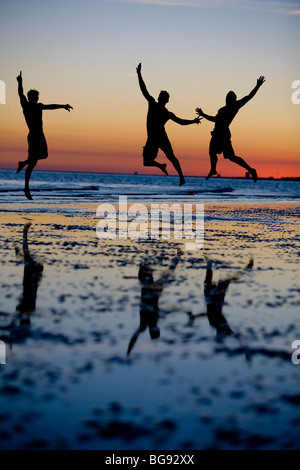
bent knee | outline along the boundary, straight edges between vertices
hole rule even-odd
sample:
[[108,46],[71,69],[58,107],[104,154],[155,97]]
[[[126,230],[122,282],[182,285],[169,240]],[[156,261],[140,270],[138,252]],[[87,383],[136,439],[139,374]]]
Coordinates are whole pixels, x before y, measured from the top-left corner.
[[237,158],[233,150],[234,149],[231,149],[223,151],[223,156],[225,159],[229,159],[229,160],[233,161]]
[[143,155],[143,165],[146,166],[153,166],[153,163],[155,159],[155,156],[154,156],[150,154],[146,153],[146,155]]
[[37,165],[38,161],[37,159],[30,159],[28,160],[28,164],[27,168],[31,168],[32,169]]

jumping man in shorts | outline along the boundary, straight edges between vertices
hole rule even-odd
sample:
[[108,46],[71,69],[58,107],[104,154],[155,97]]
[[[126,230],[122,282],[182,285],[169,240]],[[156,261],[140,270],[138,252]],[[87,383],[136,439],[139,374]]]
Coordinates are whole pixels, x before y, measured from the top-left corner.
[[212,137],[210,143],[209,152],[211,163],[211,169],[206,179],[207,180],[212,176],[217,174],[216,167],[218,158],[217,155],[223,153],[224,158],[228,159],[246,169],[251,175],[254,182],[257,182],[257,174],[255,169],[250,167],[241,157],[236,156],[232,146],[229,126],[241,107],[243,107],[248,101],[254,97],[258,90],[265,81],[265,79],[262,75],[257,81],[257,83],[253,90],[248,95],[238,101],[236,95],[233,91],[229,91],[226,97],[226,106],[219,109],[216,116],[209,116],[204,113],[201,108],[197,108],[196,111],[198,115],[212,122],[215,122],[215,128],[211,133]]
[[147,119],[147,131],[148,137],[143,152],[144,166],[155,166],[159,168],[167,175],[166,164],[161,164],[155,160],[157,156],[159,149],[163,151],[168,159],[173,165],[180,177],[180,187],[185,183],[185,181],[179,161],[175,156],[164,126],[169,119],[181,125],[189,125],[194,123],[199,124],[200,118],[198,117],[192,120],[187,120],[179,118],[171,112],[169,112],[165,106],[169,100],[169,94],[165,91],[160,92],[157,103],[155,100],[148,92],[141,74],[141,63],[136,67],[140,88],[149,105]]
[[27,137],[28,143],[28,158],[24,161],[19,161],[17,172],[18,173],[27,165],[25,173],[25,190],[24,188],[25,196],[30,200],[32,200],[29,187],[29,183],[32,171],[39,159],[46,159],[48,155],[47,143],[43,132],[42,111],[44,110],[65,109],[69,112],[72,108],[69,104],[63,105],[54,104],[46,105],[38,102],[39,96],[39,92],[36,90],[30,90],[27,94],[27,98],[24,96],[23,88],[22,71],[17,78],[18,84],[18,92],[26,123],[29,129],[29,133]]

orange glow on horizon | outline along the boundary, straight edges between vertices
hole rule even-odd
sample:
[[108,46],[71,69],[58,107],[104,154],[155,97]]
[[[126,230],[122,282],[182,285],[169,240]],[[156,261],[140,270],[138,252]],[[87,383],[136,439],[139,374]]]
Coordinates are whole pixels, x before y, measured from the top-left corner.
[[[37,168],[41,170],[108,172],[115,173],[132,173],[161,175],[157,168],[147,168],[143,166],[142,149],[146,141],[146,125],[147,103],[140,106],[139,101],[130,118],[121,119],[112,112],[106,113],[107,109],[98,109],[90,114],[86,108],[78,112],[74,109],[70,114],[63,110],[47,111],[43,112],[44,129],[49,151],[49,158],[39,162]],[[241,114],[232,124],[231,129],[233,146],[237,155],[245,159],[248,164],[257,170],[259,177],[267,178],[296,177],[300,176],[299,154],[300,140],[295,118],[296,107],[292,108],[292,118],[283,122],[277,122],[276,116],[270,117],[269,121],[256,119],[253,106],[252,112]],[[200,125],[180,126],[172,122],[167,123],[166,128],[175,153],[181,164],[183,172],[186,176],[206,176],[210,168],[209,150],[210,132],[213,128],[213,123],[203,120]],[[16,168],[17,162],[27,157],[27,129],[19,102],[14,98],[13,106],[1,108],[0,122],[2,130],[0,146],[0,168]],[[245,177],[246,170],[225,159],[220,154],[217,170],[221,176]],[[161,162],[168,162],[165,156],[160,150],[157,159]],[[170,175],[178,175],[169,163],[168,170]],[[177,112],[181,116],[186,116],[187,112]]]
[[[54,149],[50,149],[49,156],[46,160],[40,160],[36,168],[37,170],[60,171],[75,171],[107,173],[117,173],[132,174],[130,173],[161,175],[160,170],[153,168],[147,168],[143,166],[141,152],[139,155],[138,151],[120,154],[106,153],[102,151],[91,153],[86,153],[77,149],[73,154],[70,150],[64,152]],[[246,160],[249,164],[257,169],[259,177],[263,178],[300,177],[300,173],[299,164],[292,160],[277,161],[275,166],[273,160],[266,161],[248,152]],[[206,176],[210,168],[209,156],[202,153],[195,155],[178,155],[180,160],[183,172],[187,176]],[[245,177],[246,170],[225,159],[220,155],[218,161],[217,172],[224,177]],[[24,146],[19,148],[9,149],[5,152],[6,158],[1,160],[1,168],[6,169],[15,169],[18,161],[24,158]],[[161,162],[168,162],[164,154],[160,151],[158,155],[157,160]],[[169,174],[177,176],[176,171],[169,165]]]

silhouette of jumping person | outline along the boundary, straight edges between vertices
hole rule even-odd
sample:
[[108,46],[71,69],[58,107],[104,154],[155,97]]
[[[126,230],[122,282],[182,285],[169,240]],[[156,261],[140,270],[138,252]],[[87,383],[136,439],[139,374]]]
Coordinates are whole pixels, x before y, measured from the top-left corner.
[[179,250],[168,271],[164,273],[157,281],[154,281],[153,272],[150,266],[145,263],[141,265],[139,269],[138,278],[142,286],[141,292],[140,311],[140,323],[139,327],[133,335],[129,343],[127,353],[128,357],[141,332],[143,332],[148,328],[151,339],[157,339],[160,335],[160,331],[158,325],[159,318],[161,317],[158,303],[165,285],[170,282],[170,275],[175,269],[178,263],[181,252]]
[[29,129],[29,132],[27,137],[28,143],[28,158],[24,161],[19,161],[17,172],[18,173],[27,165],[25,172],[25,187],[24,192],[27,199],[32,200],[32,197],[30,193],[29,183],[32,171],[37,164],[38,160],[45,159],[48,157],[47,143],[43,131],[42,110],[47,110],[64,109],[68,111],[73,108],[68,104],[64,105],[54,104],[46,105],[38,102],[39,98],[39,92],[36,90],[30,90],[27,94],[27,99],[25,96],[23,90],[23,84],[22,73],[21,71],[17,78],[18,84],[18,92],[26,123]]
[[[190,312],[188,312],[191,324],[196,317],[200,317],[206,315],[211,326],[215,328],[217,341],[221,340],[225,337],[233,334],[233,332],[224,316],[222,311],[225,300],[226,293],[231,282],[239,279],[239,275],[234,276],[217,282],[213,282],[212,260],[207,260],[206,275],[204,283],[204,293],[207,310],[205,314],[201,314],[194,315]],[[245,269],[252,269],[253,265],[253,260],[251,259]]]
[[210,142],[209,151],[211,164],[211,168],[206,180],[217,174],[216,167],[218,159],[217,154],[223,153],[224,158],[228,159],[233,162],[248,170],[251,175],[254,182],[257,182],[257,173],[255,169],[250,167],[241,157],[236,156],[231,141],[231,133],[229,129],[229,126],[238,112],[249,100],[253,98],[261,86],[265,82],[265,78],[262,76],[257,79],[257,83],[253,90],[248,95],[238,101],[236,95],[233,91],[229,91],[226,97],[226,105],[218,110],[217,116],[210,116],[204,113],[201,108],[197,108],[196,111],[198,115],[210,121],[215,123],[214,129],[211,133],[212,137]]
[[157,101],[149,94],[141,74],[141,62],[136,69],[140,88],[143,95],[148,102],[147,127],[147,140],[143,150],[143,162],[144,166],[153,166],[157,167],[167,175],[168,175],[166,164],[162,164],[156,161],[156,159],[159,149],[163,151],[168,159],[170,161],[180,177],[180,187],[185,183],[185,181],[179,161],[174,154],[173,150],[165,129],[165,125],[169,119],[181,125],[199,124],[201,118],[197,117],[192,120],[181,119],[171,112],[165,107],[169,100],[169,93],[166,91],[161,91]]

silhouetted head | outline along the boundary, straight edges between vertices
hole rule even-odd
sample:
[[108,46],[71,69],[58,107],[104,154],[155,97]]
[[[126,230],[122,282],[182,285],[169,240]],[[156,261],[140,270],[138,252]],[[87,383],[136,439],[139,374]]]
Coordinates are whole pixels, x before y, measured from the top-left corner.
[[226,97],[226,105],[230,105],[236,102],[237,97],[235,93],[233,91],[229,91]]
[[39,99],[39,92],[36,90],[30,89],[32,90],[29,90],[27,94],[28,100],[31,103],[37,103]]
[[169,98],[169,93],[166,91],[162,90],[159,95],[158,100],[159,103],[165,105],[167,102],[168,104]]

